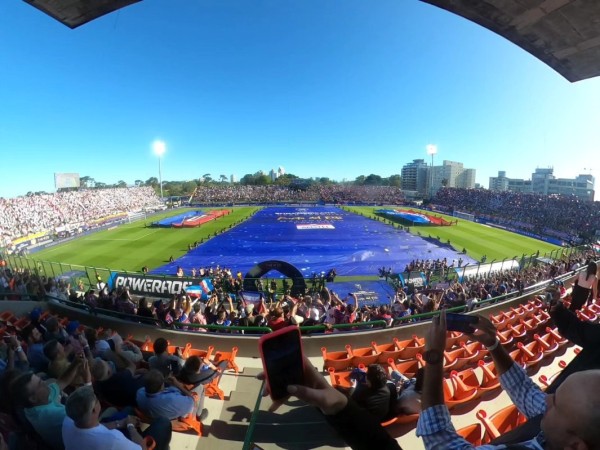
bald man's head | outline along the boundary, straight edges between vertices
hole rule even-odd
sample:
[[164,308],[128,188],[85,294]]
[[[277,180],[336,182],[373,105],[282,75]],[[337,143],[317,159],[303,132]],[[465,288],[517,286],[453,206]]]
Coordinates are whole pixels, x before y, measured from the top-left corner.
[[546,437],[549,449],[577,448],[583,450],[600,449],[600,370],[591,370],[573,373],[559,387],[555,393],[547,396],[547,411],[542,421],[541,428]]

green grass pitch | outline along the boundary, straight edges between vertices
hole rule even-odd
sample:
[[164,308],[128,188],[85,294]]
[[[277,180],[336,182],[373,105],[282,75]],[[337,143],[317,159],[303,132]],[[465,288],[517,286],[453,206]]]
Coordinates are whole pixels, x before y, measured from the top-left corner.
[[[259,209],[259,207],[236,207],[231,214],[197,228],[153,228],[147,227],[151,222],[182,213],[185,209],[171,210],[151,218],[120,226],[114,229],[94,233],[36,253],[31,256],[34,260],[95,267],[139,272],[144,265],[151,269],[166,263],[171,255],[176,259],[188,251],[188,244],[208,238],[236,223],[244,220]],[[466,247],[468,255],[477,260],[483,255],[487,255],[487,261],[518,257],[524,254],[530,255],[539,251],[541,255],[559,249],[559,247],[513,233],[464,220],[458,219],[458,225],[447,227],[415,226],[410,227],[410,232],[424,236],[438,237],[444,242],[449,241],[459,251]],[[344,209],[371,217],[376,217],[373,212],[376,207],[345,207]],[[55,272],[63,272],[70,269],[57,266]],[[52,268],[46,268],[46,272],[52,273]],[[444,216],[450,221],[456,218]],[[97,273],[104,273],[103,269]]]
[[[142,267],[155,268],[167,262],[170,256],[176,259],[188,252],[188,245],[208,238],[236,223],[244,220],[260,208],[256,207],[239,207],[233,209],[232,213],[195,228],[155,228],[149,227],[151,223],[192,209],[171,210],[147,219],[120,226],[114,229],[93,233],[66,243],[36,253],[30,257],[37,260],[58,262],[62,263],[140,272]],[[206,211],[212,208],[201,208]]]

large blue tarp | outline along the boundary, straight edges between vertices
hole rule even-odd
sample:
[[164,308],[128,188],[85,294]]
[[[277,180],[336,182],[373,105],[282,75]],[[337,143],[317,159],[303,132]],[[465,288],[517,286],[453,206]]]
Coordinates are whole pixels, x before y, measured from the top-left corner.
[[406,211],[401,211],[390,209],[381,209],[374,212],[384,215],[390,218],[398,218],[406,220],[416,224],[431,224],[431,221],[424,215],[415,213],[411,213]]
[[181,224],[184,220],[199,216],[205,215],[202,211],[189,211],[191,212],[186,212],[178,215],[166,218],[152,223],[153,226],[164,227],[170,227],[176,224]]
[[179,265],[189,274],[191,269],[218,265],[245,273],[260,262],[270,260],[286,261],[299,269],[306,277],[335,268],[339,276],[378,276],[380,268],[392,269],[394,273],[400,272],[413,260],[446,258],[450,261],[461,258],[466,262],[472,259],[446,248],[442,248],[419,237],[398,229],[388,224],[344,211],[334,206],[304,207],[270,207],[262,209],[245,222],[197,247],[173,262],[155,269],[151,273],[166,274],[175,274]]

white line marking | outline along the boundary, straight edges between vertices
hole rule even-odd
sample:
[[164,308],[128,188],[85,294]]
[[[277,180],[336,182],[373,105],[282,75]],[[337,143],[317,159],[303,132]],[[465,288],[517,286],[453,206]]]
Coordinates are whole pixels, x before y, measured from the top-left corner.
[[151,235],[155,233],[160,230],[157,229],[143,235],[138,238],[134,239],[130,239],[133,241],[136,241],[141,239],[147,236]]

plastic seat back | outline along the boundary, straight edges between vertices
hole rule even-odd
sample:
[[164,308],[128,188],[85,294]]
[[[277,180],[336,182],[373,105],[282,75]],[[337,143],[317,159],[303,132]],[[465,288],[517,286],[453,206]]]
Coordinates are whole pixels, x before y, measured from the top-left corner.
[[475,423],[462,428],[456,431],[458,434],[474,446],[478,446],[482,444],[482,427],[480,423]]
[[352,357],[351,366],[356,367],[361,364],[368,366],[377,362],[379,358],[379,354],[371,347],[358,348],[354,349],[349,345],[347,347],[349,355]]
[[236,363],[235,360],[238,351],[238,347],[233,347],[231,352],[218,351],[215,353],[214,364],[217,365],[221,361],[228,361],[227,368],[232,370],[236,373],[236,377],[239,373],[239,368]]

